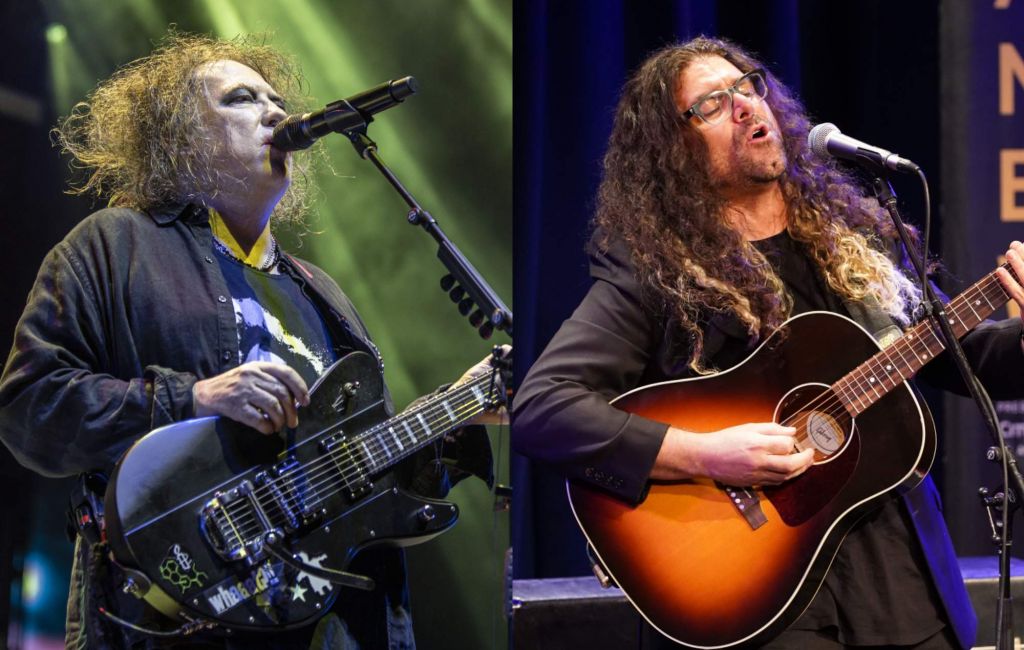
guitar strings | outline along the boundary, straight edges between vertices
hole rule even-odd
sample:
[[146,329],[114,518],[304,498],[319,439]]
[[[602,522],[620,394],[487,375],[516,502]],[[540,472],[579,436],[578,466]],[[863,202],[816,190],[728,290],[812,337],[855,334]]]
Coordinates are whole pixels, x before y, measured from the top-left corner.
[[[807,410],[819,410],[835,417],[848,409],[841,403],[844,397],[852,407],[856,399],[862,412],[894,388],[907,380],[894,361],[892,353],[898,354],[905,367],[913,371],[910,376],[917,372],[904,354],[905,350],[914,354],[914,364],[920,362],[919,369],[943,350],[944,346],[935,331],[930,321],[922,321],[897,341],[880,351],[838,380],[825,392],[801,407],[799,413],[783,421],[782,424],[798,424],[800,415],[807,415]],[[972,285],[948,305],[954,317],[950,322],[955,325],[957,320],[964,330],[958,336],[965,334],[984,319],[972,305],[972,300],[981,308],[980,296],[988,306],[989,315],[1008,301],[1009,297],[993,272]],[[879,360],[884,356],[890,362],[889,366],[895,369],[900,378],[897,382],[891,375],[877,372],[868,375],[865,367],[879,369]],[[963,314],[969,310],[973,315],[976,325],[966,326]],[[925,338],[929,335],[938,348],[938,352],[933,352]],[[802,432],[796,436],[798,442],[805,443],[808,436]],[[868,388],[876,395],[874,401],[869,397]],[[879,383],[871,380],[878,375],[883,376]],[[1007,262],[1001,266],[1013,273]],[[892,386],[886,387],[886,380],[892,381]],[[861,396],[868,399],[866,407]],[[881,394],[876,384],[881,384]]]
[[[878,352],[870,359],[833,384],[827,393],[816,398],[801,408],[822,410],[831,415],[836,415],[835,405],[840,405],[843,397],[852,405],[855,399],[863,411],[873,403],[868,393],[869,387],[878,399],[908,378],[897,369],[900,381],[895,381],[892,376],[881,373],[883,377],[881,383],[884,390],[881,394],[875,384],[868,379],[865,366],[878,365],[878,359],[884,355],[893,364],[892,352],[899,355],[905,366],[914,370],[904,354],[905,350],[913,353],[915,363],[920,360],[922,366],[935,355],[925,340],[919,334],[930,335],[941,351],[944,347],[927,320],[912,328],[904,337]],[[998,308],[988,299],[990,294],[1000,306],[1009,299],[992,273],[973,285],[958,298],[950,303],[954,316],[964,325],[963,315],[965,305],[979,323],[983,320],[970,302],[980,295],[990,307],[989,313]],[[869,399],[866,407],[858,394]],[[885,387],[885,379],[892,381],[892,386]],[[806,441],[806,436],[801,435],[797,438],[802,442]],[[920,354],[922,344],[927,355]],[[828,400],[828,396],[836,396],[834,400]],[[791,417],[786,422],[794,421]],[[972,329],[965,326],[965,330]]]
[[[393,422],[413,420],[418,415],[427,414],[435,425],[439,422],[443,423],[446,418],[437,418],[442,412],[447,413],[441,403],[446,402],[452,403],[471,396],[474,388],[480,389],[479,384],[484,383],[487,377],[483,376],[445,393],[440,394],[411,410],[393,417],[384,422],[375,425],[345,442],[346,450],[367,441],[382,449],[378,436],[390,428],[394,428]],[[293,474],[300,471],[309,472],[317,461],[326,460],[326,456],[319,456],[308,464],[296,466],[281,474],[280,478],[289,478]],[[463,416],[480,404],[474,393],[470,399],[463,404],[456,404],[456,416]],[[368,455],[369,460],[375,465],[387,455],[381,451]],[[329,429],[310,436],[311,439],[341,431],[341,426],[337,425],[337,429]],[[411,443],[414,447],[420,441],[413,437]],[[399,458],[404,457],[408,452],[400,451]],[[351,479],[354,474],[346,476]],[[480,406],[480,411],[485,407]],[[338,448],[331,452],[342,449]]]
[[[309,484],[306,488],[307,496],[307,500],[315,503],[324,499],[322,492],[325,485],[332,488],[346,485],[350,485],[349,479],[353,476],[350,472],[348,475],[337,472],[338,476],[334,477],[316,484],[316,479],[325,474],[332,474],[330,463],[320,463],[322,469],[328,470],[318,474],[312,473],[308,476],[304,478],[304,482]],[[257,534],[262,531],[260,523],[257,519],[254,511],[250,512],[253,507],[247,500],[238,500],[230,503],[225,506],[228,515],[235,515],[235,518],[240,522],[240,526],[244,527],[244,532],[246,536],[251,535],[254,526]],[[474,408],[473,403],[468,403],[462,409],[463,422],[474,414],[479,412],[484,409],[478,407]],[[258,506],[261,507],[269,519],[272,515],[273,511],[268,509],[261,501]],[[270,522],[275,525],[280,525],[288,522],[272,521]],[[279,503],[274,499],[273,501],[278,507],[283,509],[283,505]],[[283,512],[275,517],[277,520],[286,515]],[[298,487],[293,480],[291,483],[293,490]],[[318,463],[312,462],[307,465],[309,468]],[[357,471],[355,476],[357,476],[362,472]],[[333,490],[328,497],[335,493]],[[253,494],[257,493],[254,489]],[[410,450],[411,453],[416,450]],[[315,460],[321,460],[321,457]]]
[[[877,359],[882,353],[893,363],[892,352],[899,354],[905,366],[913,370],[912,364],[908,362],[904,352],[907,348],[914,354],[916,364],[919,360],[921,367],[935,355],[926,339],[929,335],[940,352],[945,348],[928,321],[914,328],[900,340],[884,349],[836,383],[833,388],[843,389],[842,384],[851,384],[844,396],[852,403],[854,398],[861,403],[862,411],[866,408],[854,389],[859,389],[861,394],[867,395],[866,387],[870,388],[880,398],[878,390],[870,380],[865,381],[866,371],[864,366],[877,365]],[[961,297],[950,303],[954,315],[966,332],[973,328],[965,325],[963,314],[965,305],[972,313],[979,323],[983,320],[971,304],[967,296],[980,297],[990,306],[989,314],[1009,299],[993,275],[971,286]],[[897,370],[901,380],[895,382],[891,376],[883,375],[882,384],[885,388],[885,379],[893,380],[892,388],[908,378]],[[997,305],[993,305],[989,298],[992,289],[996,290],[991,297],[996,298]],[[922,345],[927,355],[921,353]],[[914,334],[925,334],[924,338]],[[859,372],[860,378],[856,376],[855,371]]]
[[[345,442],[345,446],[334,449],[324,456],[320,456],[305,464],[296,466],[281,474],[276,480],[290,479],[300,472],[306,475],[305,482],[313,481],[320,475],[313,473],[322,468],[330,469],[336,465],[338,452],[345,451],[352,462],[357,462],[350,449],[368,442],[363,451],[369,451],[369,447],[374,446],[375,450],[367,454],[366,458],[371,465],[368,469],[372,472],[384,459],[386,454],[378,436],[388,429],[397,420],[411,420],[423,415],[424,422],[429,418],[433,428],[428,424],[426,429],[439,428],[451,429],[446,423],[447,418],[437,416],[448,413],[441,402],[454,402],[471,394],[475,385],[483,381],[470,383],[453,391],[448,392],[417,407],[411,411],[374,426],[361,434]],[[455,409],[450,407],[456,421],[467,419],[484,408],[474,394],[472,399],[464,403],[456,403]],[[393,462],[403,459],[415,451],[431,438],[417,439],[411,428],[407,431],[412,439],[409,443],[409,449],[400,451],[389,459]],[[340,472],[341,479],[348,481],[359,476],[363,469],[357,467],[351,472]],[[257,498],[264,497],[271,491],[270,486],[262,486],[252,492]],[[314,439],[333,430],[329,429],[310,437]]]
[[240,522],[238,526],[241,532],[236,535],[221,524],[219,526],[226,538],[235,543],[246,545],[254,539],[258,539],[268,530],[267,526],[290,528],[301,524],[301,512],[315,512],[317,507],[329,497],[336,494],[342,489],[350,485],[343,480],[335,479],[311,486],[298,484],[283,490],[284,494],[281,500],[276,499],[268,504],[262,500],[255,504],[247,500],[232,504],[227,510],[227,516],[219,512],[213,516],[218,524],[231,515]]
[[[433,439],[440,438],[443,433],[418,440],[411,431],[407,430],[412,440],[409,447],[387,457],[379,437],[394,422],[400,420],[409,421],[420,416],[425,423],[428,419],[427,430],[442,429],[446,432],[483,410],[493,399],[493,387],[489,387],[487,393],[479,392],[483,384],[495,382],[491,375],[482,375],[455,389],[434,397],[411,411],[378,424],[346,442],[344,447],[338,448],[305,464],[291,468],[274,480],[293,479],[300,471],[304,474],[301,481],[289,480],[281,492],[292,492],[284,498],[293,501],[293,506],[303,504],[303,495],[306,502],[319,503],[334,493],[334,488],[347,485],[352,487],[352,480],[365,474],[350,448],[362,444],[370,465],[368,471],[372,473],[382,461],[395,463],[424,447]],[[247,524],[255,525],[258,532],[261,528],[253,513],[248,512],[253,506],[241,498],[226,504],[222,510],[228,518],[233,515],[248,530]],[[262,499],[267,497],[283,511],[286,504],[281,504],[271,492],[271,485],[254,489],[251,494],[267,516],[271,516]],[[349,460],[352,466],[348,472],[336,466],[339,460]],[[334,431],[333,427],[310,436],[311,440]],[[348,459],[338,459],[334,453],[342,450],[347,453]],[[326,485],[332,491],[326,496],[322,495]],[[458,399],[469,396],[469,400],[457,403]],[[316,482],[327,474],[328,480]],[[302,487],[304,495],[295,493]],[[450,414],[454,418],[437,417]],[[456,420],[455,426],[448,420]]]

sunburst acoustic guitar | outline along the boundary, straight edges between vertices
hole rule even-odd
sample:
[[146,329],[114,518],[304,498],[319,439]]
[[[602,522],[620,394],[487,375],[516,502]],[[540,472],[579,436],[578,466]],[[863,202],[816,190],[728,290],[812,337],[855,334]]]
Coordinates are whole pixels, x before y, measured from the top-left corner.
[[[804,474],[779,486],[762,488],[720,485],[710,480],[652,482],[643,501],[635,506],[587,484],[571,481],[566,485],[574,515],[603,566],[646,620],[672,640],[691,648],[718,648],[763,643],[780,633],[802,613],[816,593],[841,542],[853,524],[889,492],[910,490],[924,478],[935,455],[935,433],[930,414],[907,380],[945,348],[931,321],[921,321],[884,349],[854,321],[832,313],[810,312],[791,318],[744,361],[729,370],[705,377],[665,382],[635,389],[612,401],[617,408],[689,431],[708,432],[750,422],[772,421],[796,427],[799,449],[814,448],[814,464]],[[1009,300],[993,271],[946,306],[953,332],[961,338]]]

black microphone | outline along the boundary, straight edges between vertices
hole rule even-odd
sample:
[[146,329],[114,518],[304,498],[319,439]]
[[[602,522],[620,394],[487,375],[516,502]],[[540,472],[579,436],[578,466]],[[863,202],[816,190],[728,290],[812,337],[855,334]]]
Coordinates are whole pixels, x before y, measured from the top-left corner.
[[372,121],[372,115],[401,103],[404,99],[417,91],[417,83],[412,76],[386,82],[345,99],[330,103],[325,108],[315,112],[290,116],[274,127],[272,145],[283,151],[293,151],[308,148],[318,139],[332,132],[343,133],[363,126]]
[[874,171],[891,170],[905,172],[917,172],[921,169],[913,162],[888,151],[865,143],[842,134],[834,124],[823,123],[813,127],[808,136],[808,147],[819,156],[831,156],[856,162]]

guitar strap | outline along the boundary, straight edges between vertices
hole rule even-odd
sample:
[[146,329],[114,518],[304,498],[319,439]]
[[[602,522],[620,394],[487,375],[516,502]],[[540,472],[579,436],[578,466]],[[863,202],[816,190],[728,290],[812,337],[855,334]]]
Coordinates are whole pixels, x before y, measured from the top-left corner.
[[871,295],[860,301],[844,301],[844,306],[852,319],[865,328],[872,337],[876,339],[883,348],[888,346],[901,336],[903,332],[899,327],[881,307],[876,299]]
[[107,475],[100,473],[95,473],[84,473],[78,476],[69,496],[69,504],[66,513],[66,531],[69,541],[74,542],[76,536],[80,536],[91,546],[105,541],[105,533],[103,503],[107,482]]

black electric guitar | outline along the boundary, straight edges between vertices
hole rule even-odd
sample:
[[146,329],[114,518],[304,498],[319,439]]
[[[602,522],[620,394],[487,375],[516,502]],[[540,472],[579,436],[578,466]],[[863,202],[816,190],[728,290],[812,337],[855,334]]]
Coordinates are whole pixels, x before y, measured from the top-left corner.
[[495,378],[488,374],[434,397],[395,417],[386,418],[382,379],[376,363],[368,354],[357,352],[348,355],[332,366],[311,389],[311,404],[300,412],[300,425],[281,436],[267,436],[225,418],[209,417],[177,423],[154,430],[135,443],[117,465],[110,479],[105,502],[107,537],[115,558],[130,577],[128,588],[163,613],[183,623],[238,629],[283,629],[307,625],[329,609],[342,586],[371,589],[373,580],[343,571],[360,550],[375,544],[410,545],[426,541],[452,527],[458,514],[455,504],[415,496],[397,486],[393,466],[483,411],[497,406],[502,398]]
[[[814,463],[803,475],[777,486],[762,488],[725,486],[706,479],[651,483],[644,500],[635,506],[583,482],[569,481],[568,491],[573,512],[604,567],[636,608],[659,631],[686,647],[703,649],[761,645],[781,632],[803,612],[817,591],[844,536],[858,519],[888,494],[916,487],[929,470],[935,453],[935,431],[929,411],[906,381],[945,348],[930,321],[918,323],[884,349],[856,322],[835,314],[814,311],[790,319],[741,364],[712,376],[659,383],[630,391],[612,402],[619,409],[694,432],[710,432],[745,423],[773,421],[796,427],[797,448],[814,450]],[[970,331],[1010,299],[992,272],[945,307],[953,332],[959,337]]]

